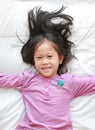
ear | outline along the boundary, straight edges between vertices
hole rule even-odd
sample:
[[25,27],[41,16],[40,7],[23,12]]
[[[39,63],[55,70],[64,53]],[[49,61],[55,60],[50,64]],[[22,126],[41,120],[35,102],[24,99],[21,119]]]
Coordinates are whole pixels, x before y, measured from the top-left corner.
[[64,55],[60,55],[59,58],[59,64],[63,64],[62,63],[64,59]]

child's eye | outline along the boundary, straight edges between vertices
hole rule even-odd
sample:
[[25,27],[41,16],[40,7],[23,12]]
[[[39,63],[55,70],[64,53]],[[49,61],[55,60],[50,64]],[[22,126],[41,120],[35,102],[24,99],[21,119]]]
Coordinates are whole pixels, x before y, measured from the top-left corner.
[[48,55],[49,58],[52,58],[54,56],[52,55]]
[[38,55],[37,59],[41,59],[43,57],[39,56]]

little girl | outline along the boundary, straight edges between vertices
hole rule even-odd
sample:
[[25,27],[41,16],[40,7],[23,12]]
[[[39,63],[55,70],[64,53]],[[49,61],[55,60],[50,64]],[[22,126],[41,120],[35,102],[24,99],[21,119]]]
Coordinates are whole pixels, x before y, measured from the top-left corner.
[[29,40],[27,42],[23,47],[21,51],[22,57],[24,61],[25,62],[32,65],[36,68],[37,72],[37,73],[28,72],[24,72],[20,75],[16,75],[0,74],[0,86],[3,87],[10,88],[14,88],[18,90],[22,93],[23,99],[26,109],[26,111],[23,120],[21,120],[15,130],[72,130],[72,125],[70,119],[70,101],[79,96],[91,94],[95,93],[95,76],[83,77],[76,76],[72,74],[66,72],[62,74],[63,71],[66,70],[66,65],[71,58],[72,58],[71,49],[72,42],[68,40],[69,37],[71,33],[70,29],[70,25],[72,25],[72,20],[74,19],[68,15],[62,13],[63,9],[64,10],[63,6],[59,11],[52,12],[42,11],[41,8],[35,8],[30,11],[28,15],[29,28],[30,34]]

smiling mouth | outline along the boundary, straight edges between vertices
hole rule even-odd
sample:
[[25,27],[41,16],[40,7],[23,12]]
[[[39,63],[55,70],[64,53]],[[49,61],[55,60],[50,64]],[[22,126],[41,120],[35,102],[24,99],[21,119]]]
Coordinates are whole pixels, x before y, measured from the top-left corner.
[[44,71],[48,71],[52,68],[50,67],[45,67],[41,69]]

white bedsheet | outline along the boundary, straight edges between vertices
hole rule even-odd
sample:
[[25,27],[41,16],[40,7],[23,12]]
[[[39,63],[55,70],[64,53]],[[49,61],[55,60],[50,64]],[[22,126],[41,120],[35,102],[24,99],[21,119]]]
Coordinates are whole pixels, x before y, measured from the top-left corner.
[[[0,72],[13,73],[20,73],[31,68],[27,65],[21,60],[20,50],[23,44],[18,40],[17,34],[19,35],[22,40],[26,41],[28,37],[27,20],[27,11],[35,6],[42,6],[43,9],[48,10],[55,10],[61,8],[62,4],[63,4],[67,7],[65,11],[67,14],[71,15],[74,19],[74,24],[72,28],[72,32],[73,32],[72,36],[70,38],[76,45],[77,46],[72,49],[73,54],[77,57],[68,64],[68,71],[79,75],[91,75],[95,74],[95,12],[95,0],[54,0],[56,1],[50,0],[17,0],[0,0]],[[17,91],[13,89],[0,89],[0,130],[14,130],[16,126],[18,121],[22,118],[25,110],[21,94]],[[73,130],[95,130],[95,95],[91,95],[89,96],[79,97],[72,101],[71,106],[71,118],[73,125]]]

